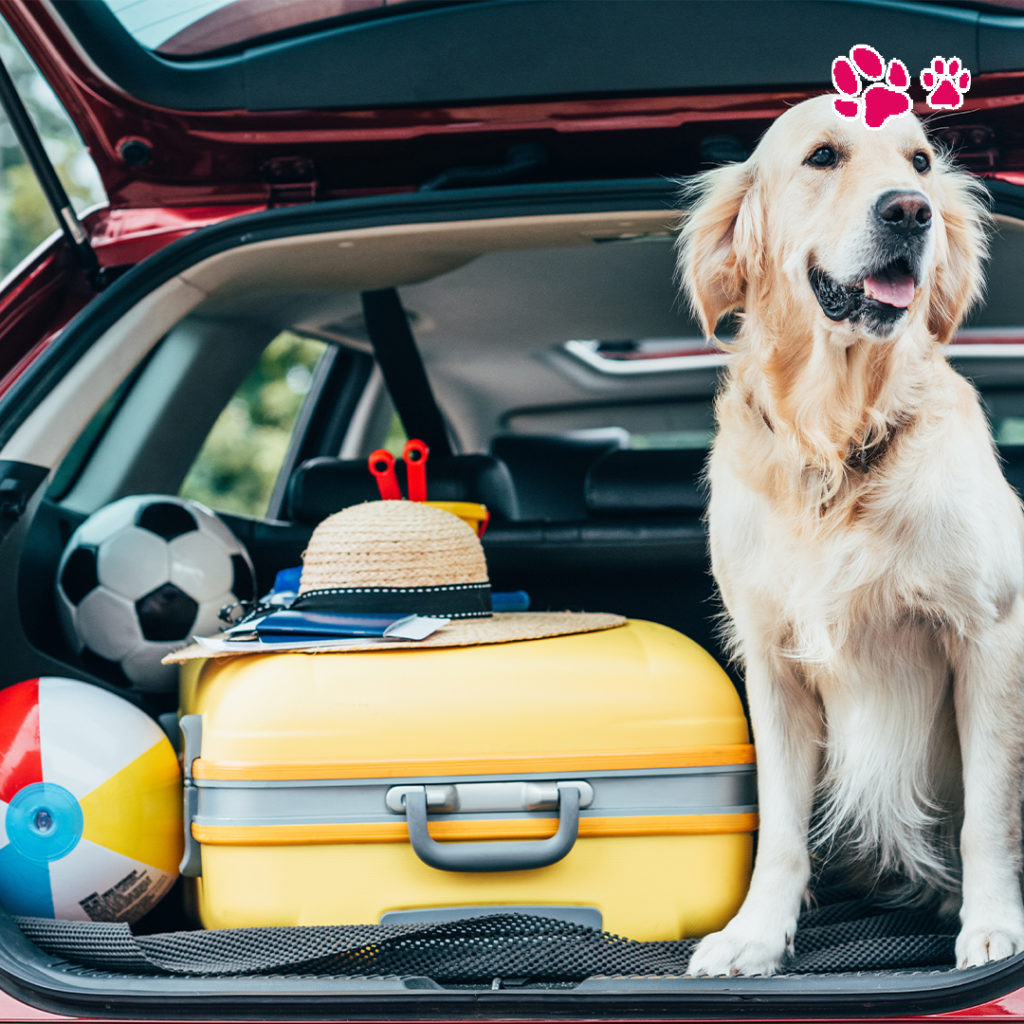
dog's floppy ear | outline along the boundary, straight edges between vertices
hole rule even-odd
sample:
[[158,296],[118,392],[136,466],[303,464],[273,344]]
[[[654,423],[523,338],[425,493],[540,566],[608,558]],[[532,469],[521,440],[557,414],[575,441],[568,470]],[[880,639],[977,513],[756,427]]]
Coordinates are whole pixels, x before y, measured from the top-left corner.
[[683,187],[683,202],[691,207],[678,240],[678,277],[694,315],[707,337],[711,337],[720,318],[743,302],[751,259],[756,259],[761,246],[759,217],[756,211],[755,178],[752,160],[743,163],[727,165],[705,173]]
[[932,282],[928,318],[928,328],[940,343],[947,343],[968,311],[981,298],[983,285],[982,263],[987,254],[987,230],[992,222],[986,206],[984,185],[964,173],[953,169],[943,160],[935,164],[937,190],[945,236],[937,239],[936,263]]

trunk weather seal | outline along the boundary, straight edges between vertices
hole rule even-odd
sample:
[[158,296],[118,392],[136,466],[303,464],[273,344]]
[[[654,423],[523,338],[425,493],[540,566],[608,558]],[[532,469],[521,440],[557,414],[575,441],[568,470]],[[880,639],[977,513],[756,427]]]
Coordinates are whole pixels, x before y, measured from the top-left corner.
[[[0,987],[17,999],[50,1012],[129,1019],[252,1019],[339,1018],[351,1019],[595,1019],[687,1019],[852,1016],[880,1018],[968,1009],[1024,987],[1024,955],[983,967],[957,971],[735,979],[613,978],[588,980],[571,989],[447,990],[424,978],[330,979],[256,977],[243,979],[157,978],[81,970],[43,953],[23,936],[12,919],[0,910]],[[167,247],[121,277],[78,316],[0,400],[0,443],[5,443],[63,371],[142,296],[194,263],[217,252],[269,238],[386,224],[673,207],[677,186],[665,180],[542,186],[522,186],[335,202],[251,214],[202,230]],[[1024,188],[989,181],[995,212],[1024,219]]]

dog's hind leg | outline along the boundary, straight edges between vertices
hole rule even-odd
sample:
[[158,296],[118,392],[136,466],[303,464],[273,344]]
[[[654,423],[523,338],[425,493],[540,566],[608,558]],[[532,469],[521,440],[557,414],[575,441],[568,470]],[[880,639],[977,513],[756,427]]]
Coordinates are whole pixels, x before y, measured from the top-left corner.
[[963,868],[962,928],[955,944],[958,967],[968,967],[1007,957],[1024,949],[1024,914],[1020,886],[1021,846],[1021,762],[1024,739],[1024,599],[1017,597],[1007,615],[986,627],[980,637],[950,641],[950,653],[954,664],[956,715],[963,755],[964,817],[960,843]]
[[689,973],[702,975],[765,975],[775,973],[792,944],[800,907],[810,876],[808,831],[820,755],[821,719],[817,700],[797,677],[793,664],[778,658],[746,657],[747,690],[758,760],[758,786],[760,821],[757,856],[749,893],[739,911],[725,928],[702,939],[690,960]]

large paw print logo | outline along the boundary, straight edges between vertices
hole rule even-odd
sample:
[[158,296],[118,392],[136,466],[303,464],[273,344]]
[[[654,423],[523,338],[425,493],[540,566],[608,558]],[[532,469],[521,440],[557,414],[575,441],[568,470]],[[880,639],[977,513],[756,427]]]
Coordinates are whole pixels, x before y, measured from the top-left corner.
[[863,117],[864,125],[877,130],[889,119],[903,115],[911,109],[911,101],[907,91],[911,80],[906,67],[900,59],[893,58],[887,65],[880,53],[870,46],[861,44],[853,47],[848,58],[844,56],[836,57],[832,65],[832,81],[841,96],[834,100],[835,111],[842,117],[853,120]]
[[964,68],[958,57],[951,57],[946,60],[941,57],[934,57],[930,68],[923,69],[920,75],[920,81],[923,88],[929,91],[927,102],[932,109],[957,109],[963,104],[963,95],[970,88],[971,76],[970,71]]

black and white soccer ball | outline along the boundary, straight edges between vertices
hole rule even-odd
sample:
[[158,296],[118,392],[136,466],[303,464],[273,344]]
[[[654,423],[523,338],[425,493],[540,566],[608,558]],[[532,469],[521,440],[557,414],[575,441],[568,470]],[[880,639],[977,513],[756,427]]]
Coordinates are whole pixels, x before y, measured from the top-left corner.
[[75,651],[97,673],[145,691],[171,690],[177,683],[177,667],[160,665],[161,657],[196,636],[219,631],[219,611],[227,604],[254,599],[255,577],[249,554],[222,520],[197,501],[162,495],[142,495],[123,498],[96,511],[75,530],[63,552],[57,575],[57,599],[62,626]]

